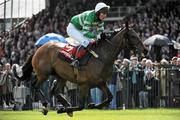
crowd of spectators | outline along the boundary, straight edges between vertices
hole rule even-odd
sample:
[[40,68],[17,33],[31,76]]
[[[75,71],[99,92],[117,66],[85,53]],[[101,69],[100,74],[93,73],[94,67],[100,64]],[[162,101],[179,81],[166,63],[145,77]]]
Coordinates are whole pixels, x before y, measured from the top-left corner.
[[[146,6],[139,9],[137,7],[137,12],[135,12],[135,14],[129,16],[128,19],[124,19],[130,21],[129,23],[133,25],[135,30],[139,35],[143,42],[144,41],[153,35],[158,34],[163,35],[169,38],[171,42],[172,41],[177,41],[175,42],[180,43],[180,16],[179,18],[180,10],[179,8],[180,2],[178,1],[163,2],[160,0],[151,5],[146,5]],[[161,47],[151,46],[149,46],[149,56],[153,62],[157,60],[159,62],[161,58],[165,58],[168,60],[169,60],[174,56],[178,54],[178,50],[174,50],[174,48],[169,46],[170,47],[165,46]],[[111,22],[106,25],[106,29],[107,31],[111,31],[117,28],[121,28],[124,22],[125,21],[121,20],[123,21]]]
[[[179,81],[180,79],[180,68],[178,67],[180,64],[180,58],[175,57],[174,56],[170,62],[169,62],[163,58],[160,62],[161,63],[156,63],[152,62],[152,60],[145,58],[138,60],[138,58],[134,56],[132,56],[128,59],[118,60],[115,65],[117,66],[116,73],[117,73],[115,77],[116,82],[112,82],[117,87],[115,91],[120,93],[120,95],[116,101],[117,101],[117,103],[116,107],[122,107],[124,103],[127,109],[128,108],[137,108],[158,107],[167,107],[172,105],[171,103],[173,102],[169,99],[171,99],[169,95],[172,94],[172,89],[170,89],[173,82],[174,81]],[[177,93],[179,91],[173,91]]]
[[[71,17],[83,11],[88,9],[89,4],[87,0],[83,0],[82,4],[74,5],[66,0],[62,0],[57,3],[57,5],[52,13],[49,8],[46,8],[37,14],[32,16],[32,18],[26,20],[21,26],[17,28],[12,28],[11,32],[0,32],[0,61],[1,66],[5,67],[7,63],[11,65],[15,63],[22,65],[26,59],[29,53],[34,52],[34,45],[35,41],[43,35],[47,33],[53,32],[66,36],[66,27]],[[139,34],[143,41],[149,37],[155,34],[159,34],[167,36],[170,40],[174,40],[180,43],[180,18],[179,14],[180,14],[179,7],[180,3],[178,0],[174,2],[168,2],[158,3],[158,2],[150,6],[146,6],[146,8],[137,10],[137,13],[133,15],[128,17],[130,22],[135,25],[135,31]],[[146,103],[142,103],[143,99],[139,100],[139,96],[145,95],[147,93],[141,92],[135,88],[139,87],[131,83],[132,86],[127,88],[134,90],[128,91],[132,94],[128,97],[130,101],[133,96],[136,107],[142,106],[146,106]],[[122,27],[123,21],[116,22],[107,22],[105,27],[106,31],[111,31],[117,28]],[[127,61],[129,66],[131,59],[124,59],[123,62]],[[131,107],[131,103],[126,103],[127,107]],[[123,78],[126,74],[125,71],[122,72]],[[147,83],[148,87],[149,86],[155,83]],[[124,98],[122,100],[126,98],[126,94],[122,94]],[[152,101],[150,105],[155,106],[153,101]],[[132,72],[132,75],[137,74],[135,70],[135,73]],[[109,3],[111,5],[115,4],[113,2]],[[128,70],[132,70],[132,68],[128,67]],[[143,83],[145,78],[140,82]],[[152,77],[149,75],[150,76],[147,81]],[[128,83],[121,83],[125,85]],[[126,88],[119,88],[122,90]],[[130,91],[137,91],[135,93]],[[171,61],[167,61],[168,64]],[[146,87],[141,89],[144,90]],[[123,71],[125,69],[122,67]],[[167,59],[170,60],[171,58]],[[123,66],[125,65],[124,62]],[[154,72],[154,67],[153,70]],[[132,82],[135,83],[137,82]]]
[[[0,37],[0,50],[1,50],[0,54],[1,62],[13,64],[14,63],[22,64],[26,58],[29,52],[33,51],[35,41],[44,34],[52,32],[60,34],[66,36],[66,27],[70,19],[70,17],[83,11],[88,8],[83,7],[83,4],[79,4],[78,7],[65,0],[61,0],[57,5],[52,14],[48,8],[44,9],[39,13],[26,21],[22,26],[18,28],[14,28],[9,32],[5,33],[1,32]],[[180,42],[180,20],[179,16],[180,12],[178,8],[179,0],[175,2],[163,3],[156,3],[150,7],[148,6],[144,9],[140,9],[136,14],[129,17],[130,23],[134,24],[136,32],[138,32],[143,41],[149,37],[155,34],[159,34],[167,36],[170,39],[175,41]],[[105,27],[107,31],[113,30],[116,28],[122,27],[123,22],[120,21],[116,22],[107,22]],[[84,4],[88,4],[86,0]]]
[[[149,37],[155,34],[159,34],[167,36],[170,40],[174,40],[178,42],[180,42],[180,18],[179,16],[180,12],[179,8],[180,2],[178,1],[168,2],[164,2],[160,1],[155,3],[150,6],[147,5],[145,8],[137,9],[137,12],[133,15],[129,16],[129,20],[132,25],[133,23],[136,32],[138,32],[143,41]],[[106,29],[108,30],[112,30],[116,28],[118,28],[122,26],[122,22],[120,21],[116,22],[112,22],[106,25]]]

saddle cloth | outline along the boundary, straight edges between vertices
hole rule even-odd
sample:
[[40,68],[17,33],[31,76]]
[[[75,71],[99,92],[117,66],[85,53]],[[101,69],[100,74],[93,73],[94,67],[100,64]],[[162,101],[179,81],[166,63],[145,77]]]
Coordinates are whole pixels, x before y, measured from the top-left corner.
[[[80,49],[79,51],[78,48],[80,47],[73,46],[69,44],[68,44],[65,46],[61,49],[60,49],[59,53],[60,51],[60,55],[61,54],[65,57],[70,60],[73,60],[76,55],[76,58],[80,59],[82,57],[86,54],[86,50],[84,49]],[[78,52],[76,51],[78,50]]]

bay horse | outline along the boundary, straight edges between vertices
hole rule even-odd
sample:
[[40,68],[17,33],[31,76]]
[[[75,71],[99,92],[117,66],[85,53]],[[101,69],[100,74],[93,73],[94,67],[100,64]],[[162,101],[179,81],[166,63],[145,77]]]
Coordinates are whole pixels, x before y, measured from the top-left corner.
[[[79,105],[75,107],[71,107],[67,100],[61,96],[57,95],[56,97],[58,97],[60,101],[65,107],[65,108],[58,111],[59,113],[63,113],[65,112],[69,113],[73,113],[73,111],[79,111],[85,108],[85,101],[89,91],[91,88],[98,87],[102,92],[106,99],[103,100],[102,103],[98,104],[90,103],[87,107],[92,108],[100,109],[109,104],[111,101],[113,97],[110,91],[107,86],[106,81],[107,83],[107,78],[111,75],[112,71],[112,67],[114,62],[117,58],[118,55],[123,48],[134,49],[139,49],[142,51],[146,50],[146,49],[141,40],[135,31],[127,25],[118,32],[109,40],[107,39],[99,41],[97,45],[91,48],[99,57],[97,58],[91,56],[86,66],[81,66],[81,68],[77,70],[76,70],[67,62],[63,60],[58,57],[58,51],[63,48],[61,48],[58,44],[57,42],[49,42],[39,48],[35,53],[32,59],[32,63],[33,69],[37,77],[34,84],[38,91],[40,89],[38,89],[43,82],[47,79],[50,74],[55,73],[59,80],[64,81],[63,84],[66,81],[71,81],[69,82],[75,83],[79,85]],[[45,108],[43,112],[44,115],[46,115],[48,111],[47,110],[47,102],[44,97],[42,91],[39,91],[41,96],[43,105]]]

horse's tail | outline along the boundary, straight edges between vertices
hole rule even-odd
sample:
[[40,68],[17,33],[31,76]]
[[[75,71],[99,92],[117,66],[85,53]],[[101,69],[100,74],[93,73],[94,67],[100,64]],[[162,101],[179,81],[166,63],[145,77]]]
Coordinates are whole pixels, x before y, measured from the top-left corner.
[[32,53],[27,59],[25,63],[20,67],[18,66],[20,65],[15,64],[12,66],[12,70],[14,74],[14,75],[18,80],[22,81],[30,79],[32,71],[33,71],[32,63],[31,63],[33,55]]

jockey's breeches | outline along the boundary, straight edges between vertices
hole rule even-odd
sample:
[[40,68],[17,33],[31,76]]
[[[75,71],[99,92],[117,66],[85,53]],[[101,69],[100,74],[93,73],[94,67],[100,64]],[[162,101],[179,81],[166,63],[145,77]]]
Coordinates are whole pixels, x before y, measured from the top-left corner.
[[80,44],[84,46],[83,43],[86,43],[84,42],[89,41],[89,39],[83,35],[82,31],[78,30],[72,23],[68,23],[70,24],[67,26],[67,34],[72,38],[75,40],[77,40]]

